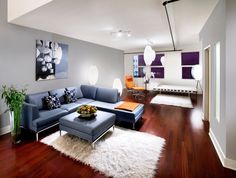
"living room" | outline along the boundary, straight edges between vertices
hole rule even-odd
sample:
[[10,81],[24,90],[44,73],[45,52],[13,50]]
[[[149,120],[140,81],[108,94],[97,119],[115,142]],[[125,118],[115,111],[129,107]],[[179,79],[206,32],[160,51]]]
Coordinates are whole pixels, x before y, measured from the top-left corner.
[[[36,2],[11,0],[0,0],[0,78],[1,92],[12,86],[23,93],[20,134],[15,144],[12,135],[13,131],[12,116],[4,93],[0,102],[0,160],[1,164],[0,177],[195,177],[236,177],[235,117],[236,113],[234,106],[236,84],[232,81],[235,74],[235,31],[236,3],[232,0],[193,0],[165,1],[159,0],[141,1],[85,1],[41,0]],[[60,115],[51,115],[50,120],[41,107],[42,98],[52,96],[60,100],[60,106],[49,105],[48,113],[54,112]],[[89,121],[82,117],[83,110],[94,112]]]

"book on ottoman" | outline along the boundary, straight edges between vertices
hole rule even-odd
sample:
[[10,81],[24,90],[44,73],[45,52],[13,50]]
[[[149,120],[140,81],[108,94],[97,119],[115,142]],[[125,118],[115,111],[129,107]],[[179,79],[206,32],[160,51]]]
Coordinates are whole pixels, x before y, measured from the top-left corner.
[[117,109],[124,110],[132,112],[133,111],[139,106],[139,103],[131,102],[123,102],[122,104],[114,108]]

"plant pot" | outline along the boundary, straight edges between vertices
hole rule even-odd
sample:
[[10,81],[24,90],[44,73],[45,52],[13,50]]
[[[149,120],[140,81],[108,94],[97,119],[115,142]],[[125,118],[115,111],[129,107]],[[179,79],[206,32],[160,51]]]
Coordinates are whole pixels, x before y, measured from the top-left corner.
[[20,122],[21,114],[21,110],[19,109],[15,109],[15,111],[10,111],[9,114],[10,118],[11,132],[11,139],[13,144],[17,144],[21,142],[21,136],[20,138],[21,133]]

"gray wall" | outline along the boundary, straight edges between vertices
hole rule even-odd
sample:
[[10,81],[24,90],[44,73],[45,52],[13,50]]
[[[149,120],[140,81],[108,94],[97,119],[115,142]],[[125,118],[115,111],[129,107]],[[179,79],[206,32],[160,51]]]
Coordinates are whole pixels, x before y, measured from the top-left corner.
[[236,82],[235,78],[236,74],[236,1],[234,0],[227,0],[226,3],[226,14],[227,18],[226,23],[226,73],[226,110],[227,126],[226,139],[227,137],[226,144],[226,155],[230,158],[236,160],[236,128],[235,130],[236,124],[236,106],[235,108],[236,96],[235,92],[236,90]]
[[[97,85],[107,87],[112,87],[113,80],[117,77],[123,79],[124,65],[123,57],[124,59],[123,51],[110,48],[86,42],[69,38],[54,34],[18,26],[7,23],[7,0],[0,0],[0,86],[5,85],[15,85],[19,87],[22,87],[27,84],[28,86],[28,93],[32,93],[36,92],[45,91],[52,89],[83,84],[87,84],[87,73],[90,65],[97,65],[99,72],[99,77]],[[35,82],[35,39],[49,40],[64,43],[69,45],[68,66],[68,78],[65,79]],[[6,108],[1,99],[0,102],[0,129],[10,124],[7,115],[2,113]]]
[[[219,1],[219,2],[207,21],[200,33],[200,38],[202,41],[202,45],[203,49],[208,46],[210,45],[211,47],[212,53],[211,58],[212,56],[212,90],[211,92],[212,96],[211,101],[212,105],[211,110],[212,112],[210,120],[210,128],[217,139],[219,143],[224,154],[226,153],[226,128],[225,107],[225,55],[226,57],[225,48],[225,1],[223,0],[221,1]],[[220,118],[220,122],[217,121],[214,114],[215,92],[216,92],[215,87],[215,61],[214,50],[215,44],[218,42],[222,43],[221,44],[221,89],[220,87],[221,93],[220,101],[221,103]],[[203,55],[203,61],[205,60]]]

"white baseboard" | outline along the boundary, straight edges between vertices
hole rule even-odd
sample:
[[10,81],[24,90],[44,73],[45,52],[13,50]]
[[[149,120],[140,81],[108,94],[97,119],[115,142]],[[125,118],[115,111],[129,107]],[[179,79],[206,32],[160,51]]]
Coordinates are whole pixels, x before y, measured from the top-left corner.
[[2,135],[6,134],[10,132],[10,125],[0,128],[0,135]]
[[204,111],[203,113],[202,111],[201,116],[202,120],[206,121],[205,120]]
[[222,150],[220,145],[211,129],[210,128],[209,135],[211,140],[217,153],[220,160],[223,166],[230,169],[235,170],[236,170],[236,161],[231,159],[227,158]]
[[224,167],[231,169],[236,171],[236,161],[228,158],[225,158],[225,166]]
[[224,161],[225,157],[224,153],[221,148],[214,134],[211,129],[210,127],[209,135],[212,142],[218,155],[221,162],[224,167]]

